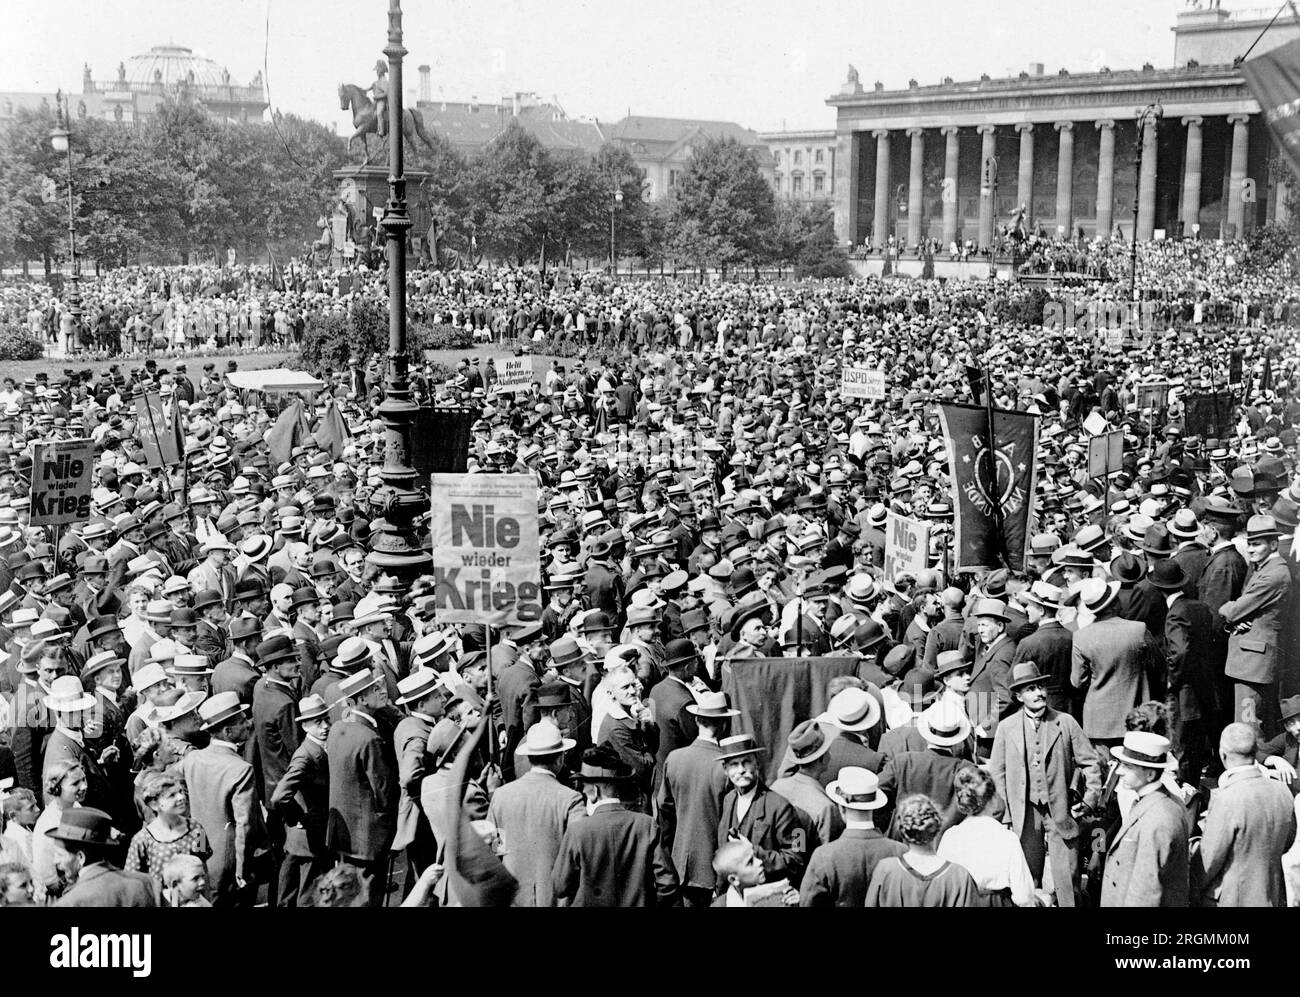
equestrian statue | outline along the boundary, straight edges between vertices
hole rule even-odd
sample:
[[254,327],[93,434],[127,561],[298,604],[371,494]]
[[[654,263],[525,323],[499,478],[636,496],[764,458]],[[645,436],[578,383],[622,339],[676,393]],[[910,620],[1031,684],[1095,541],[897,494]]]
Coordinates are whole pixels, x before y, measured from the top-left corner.
[[[341,110],[351,110],[355,132],[348,140],[347,149],[350,156],[354,140],[361,138],[365,153],[364,164],[371,161],[367,136],[375,133],[380,140],[380,152],[384,149],[383,140],[387,138],[388,123],[387,64],[381,60],[376,65],[377,80],[370,88],[363,88],[354,84],[342,84],[338,86],[339,105]],[[416,110],[407,108],[404,112],[402,122],[402,132],[405,139],[414,143],[417,137],[431,151],[436,150],[433,141],[425,127],[421,114]]]

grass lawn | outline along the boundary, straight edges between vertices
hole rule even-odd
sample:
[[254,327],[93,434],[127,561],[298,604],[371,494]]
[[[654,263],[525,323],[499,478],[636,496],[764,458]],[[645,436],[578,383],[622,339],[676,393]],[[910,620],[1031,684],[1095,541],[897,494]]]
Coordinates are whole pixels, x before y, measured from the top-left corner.
[[[224,370],[226,361],[233,358],[241,370],[252,370],[284,366],[294,368],[298,353],[291,353],[281,352],[189,354],[179,356],[155,355],[160,370],[170,370],[177,360],[185,361],[188,375],[194,380],[202,372],[204,363],[215,362],[220,370]],[[0,376],[11,375],[19,379],[30,378],[43,371],[55,379],[65,368],[77,371],[88,369],[98,372],[105,371],[114,364],[127,371],[143,366],[146,358],[138,356],[93,360],[73,356],[65,359],[48,359],[8,362],[0,366]]]

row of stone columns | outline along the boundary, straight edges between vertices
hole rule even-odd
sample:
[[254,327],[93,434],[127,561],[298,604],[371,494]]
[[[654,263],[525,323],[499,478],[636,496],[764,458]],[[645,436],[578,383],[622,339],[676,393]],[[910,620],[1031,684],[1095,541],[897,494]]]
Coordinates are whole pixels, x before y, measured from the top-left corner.
[[[1153,237],[1156,205],[1157,133],[1154,121],[1145,122],[1142,137],[1142,160],[1138,183],[1137,239],[1149,240]],[[1181,218],[1188,233],[1199,218],[1202,150],[1202,116],[1180,118],[1187,131]],[[1108,233],[1113,229],[1114,147],[1114,118],[1094,121],[1099,133],[1096,232]],[[1248,159],[1248,114],[1232,114],[1227,119],[1233,128],[1227,219],[1240,237],[1245,215],[1242,191]],[[1074,121],[1058,121],[1053,126],[1059,133],[1056,203],[1056,222],[1070,232],[1073,222]],[[877,246],[887,241],[891,213],[890,130],[878,129],[871,133],[876,140],[875,207],[873,241]],[[910,139],[907,244],[915,246],[920,242],[922,231],[924,130],[915,126],[905,131]],[[945,126],[939,130],[945,138],[945,159],[942,233],[944,244],[956,240],[957,224],[958,126]],[[1031,204],[1034,162],[1033,122],[1015,124],[1020,137],[1017,189],[1018,204]],[[979,247],[990,246],[994,229],[994,191],[982,186],[979,213]],[[976,128],[981,137],[981,173],[996,149],[996,126],[980,125]]]

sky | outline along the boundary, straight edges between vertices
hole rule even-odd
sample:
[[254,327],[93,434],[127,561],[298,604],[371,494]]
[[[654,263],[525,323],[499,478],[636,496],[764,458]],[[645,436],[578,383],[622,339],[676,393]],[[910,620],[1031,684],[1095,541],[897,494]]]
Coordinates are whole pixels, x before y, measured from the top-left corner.
[[[414,93],[420,63],[431,65],[433,99],[491,101],[520,90],[556,99],[569,115],[613,123],[627,113],[736,121],[758,130],[834,127],[834,111],[823,102],[840,87],[851,63],[867,89],[878,79],[888,88],[904,88],[912,76],[922,83],[1016,74],[1033,62],[1043,62],[1047,71],[1172,65],[1174,20],[1184,0],[980,0],[900,3],[875,0],[672,0],[635,4],[620,0],[404,0],[407,91]],[[344,128],[351,120],[338,108],[337,83],[369,84],[387,38],[387,0],[4,0],[6,30],[0,38],[0,91],[80,90],[83,63],[89,62],[95,79],[113,79],[119,62],[159,44],[185,45],[227,67],[238,84],[265,67],[272,106]]]

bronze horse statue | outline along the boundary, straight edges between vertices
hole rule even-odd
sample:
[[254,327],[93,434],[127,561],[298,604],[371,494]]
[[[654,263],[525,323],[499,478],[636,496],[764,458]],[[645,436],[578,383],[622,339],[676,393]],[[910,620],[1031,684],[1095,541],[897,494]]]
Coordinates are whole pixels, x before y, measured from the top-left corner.
[[[374,103],[363,88],[354,84],[339,84],[338,91],[340,110],[351,110],[355,132],[348,140],[347,151],[350,156],[354,140],[361,137],[366,156],[363,162],[370,163],[370,156],[367,137],[372,134],[380,135]],[[417,137],[432,151],[436,150],[434,142],[425,128],[421,114],[416,110],[408,108],[404,110],[402,131],[405,139],[414,143]]]

